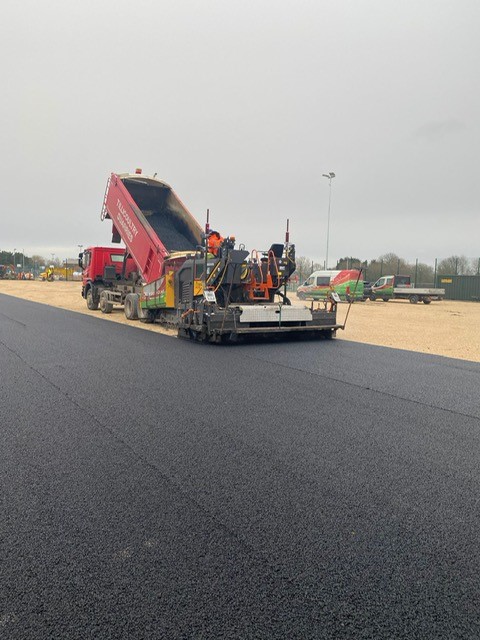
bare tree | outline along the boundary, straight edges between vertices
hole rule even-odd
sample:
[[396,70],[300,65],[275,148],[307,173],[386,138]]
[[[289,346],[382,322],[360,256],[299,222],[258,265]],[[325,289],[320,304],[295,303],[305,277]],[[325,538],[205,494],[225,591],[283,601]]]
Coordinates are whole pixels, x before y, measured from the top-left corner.
[[434,281],[434,268],[424,263],[418,263],[418,265],[412,265],[410,273],[414,276],[416,272],[416,281],[415,283],[418,287],[418,284],[429,284],[433,285]]
[[475,269],[470,260],[467,257],[454,255],[440,261],[438,265],[438,273],[445,275],[475,275]]
[[321,270],[322,266],[309,258],[302,256],[296,258],[296,269],[295,274],[298,275],[299,281],[302,284],[308,277],[312,272],[317,270]]
[[393,275],[401,273],[408,270],[408,264],[405,260],[394,253],[387,253],[380,256],[376,261],[383,264],[383,275]]
[[347,257],[349,256],[338,259],[337,263],[335,268],[340,270],[347,269],[359,269],[366,266],[367,262],[355,257]]

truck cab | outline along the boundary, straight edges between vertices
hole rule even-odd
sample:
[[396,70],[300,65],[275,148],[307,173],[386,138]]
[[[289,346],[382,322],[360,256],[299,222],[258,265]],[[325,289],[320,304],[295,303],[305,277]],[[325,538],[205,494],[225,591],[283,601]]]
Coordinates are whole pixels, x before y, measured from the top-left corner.
[[395,276],[381,276],[371,287],[373,297],[371,298],[374,299],[379,298],[385,301],[390,300],[393,296]]
[[89,247],[83,252],[79,254],[79,265],[82,270],[82,296],[86,299],[88,308],[92,310],[98,309],[101,291],[106,288],[112,287],[113,283],[122,280],[136,280],[138,277],[133,259],[127,256],[125,248],[121,247]]

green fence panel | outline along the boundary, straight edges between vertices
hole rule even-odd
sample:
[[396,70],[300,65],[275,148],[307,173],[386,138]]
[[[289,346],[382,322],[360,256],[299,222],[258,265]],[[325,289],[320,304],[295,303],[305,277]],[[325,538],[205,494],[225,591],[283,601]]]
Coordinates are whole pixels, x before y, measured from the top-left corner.
[[437,287],[445,289],[445,298],[453,300],[474,301],[480,301],[480,276],[468,276],[446,275],[439,275],[437,278]]

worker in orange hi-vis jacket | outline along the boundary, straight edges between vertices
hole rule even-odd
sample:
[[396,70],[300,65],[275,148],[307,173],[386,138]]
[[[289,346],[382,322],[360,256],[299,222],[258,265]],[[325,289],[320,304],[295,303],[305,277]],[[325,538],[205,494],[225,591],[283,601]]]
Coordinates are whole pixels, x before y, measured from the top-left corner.
[[208,243],[207,241],[208,252],[216,256],[218,255],[222,244],[224,242],[224,238],[220,234],[218,231],[211,230],[208,236]]

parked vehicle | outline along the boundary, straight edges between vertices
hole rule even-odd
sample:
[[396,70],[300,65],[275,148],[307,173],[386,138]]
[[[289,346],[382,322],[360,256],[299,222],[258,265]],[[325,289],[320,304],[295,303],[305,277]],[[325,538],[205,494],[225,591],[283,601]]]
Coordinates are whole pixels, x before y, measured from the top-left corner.
[[224,237],[210,229],[208,219],[204,231],[168,184],[138,171],[134,174],[112,174],[107,184],[101,218],[112,221],[112,242],[123,242],[126,248],[90,247],[79,256],[83,274],[82,294],[91,310],[99,307],[103,313],[111,313],[115,307],[123,307],[126,318],[148,323],[157,322],[177,328],[179,336],[207,342],[234,341],[245,335],[270,335],[291,334],[333,337],[338,328],[345,328],[336,322],[336,304],[334,300],[317,308],[292,306],[287,296],[287,283],[295,268],[295,246],[289,242],[288,225],[284,244],[272,244],[268,250],[248,252],[241,244],[237,250],[233,236]]
[[432,300],[441,300],[445,294],[445,290],[438,288],[419,288],[412,285],[410,276],[400,275],[389,275],[380,277],[372,286],[369,298],[372,300],[380,299],[386,302],[392,299],[408,299],[410,303],[415,304],[421,301],[425,304],[430,304]]
[[0,265],[0,279],[16,279],[16,271],[14,265]]
[[370,299],[375,299],[371,297],[373,294],[372,289],[372,283],[368,281],[364,281],[363,284],[363,301]]
[[297,288],[297,296],[303,300],[307,299],[320,300],[326,299],[332,291],[338,294],[340,300],[347,301],[361,300],[364,296],[364,282],[360,279],[361,275],[361,270],[326,270],[313,272],[303,284]]
[[92,310],[99,309],[100,293],[105,288],[123,290],[123,300],[128,293],[140,293],[141,287],[133,259],[126,257],[126,250],[122,247],[89,247],[79,255],[79,265],[82,269],[82,296],[86,299],[87,307]]
[[[44,271],[39,274],[39,278],[43,281],[53,282],[55,279],[55,275],[54,268],[55,267],[51,266]],[[58,275],[57,278],[58,280]]]

